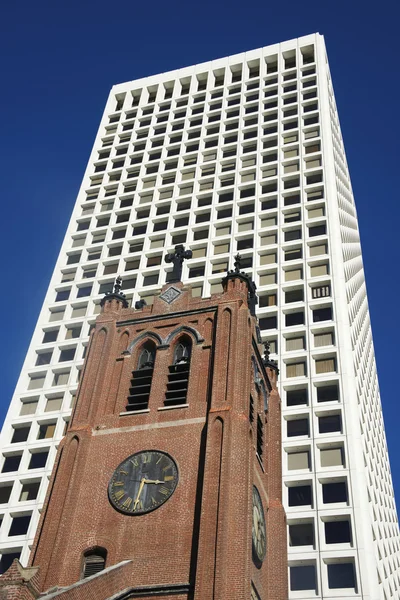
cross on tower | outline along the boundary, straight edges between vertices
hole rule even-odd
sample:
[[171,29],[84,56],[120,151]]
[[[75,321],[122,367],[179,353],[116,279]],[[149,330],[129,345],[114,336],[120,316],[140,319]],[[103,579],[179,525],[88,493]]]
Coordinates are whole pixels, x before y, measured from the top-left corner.
[[165,261],[168,263],[173,263],[173,270],[171,275],[168,279],[169,282],[177,282],[181,281],[183,260],[192,258],[192,250],[185,250],[183,244],[175,245],[175,251],[172,253],[168,253],[165,257]]

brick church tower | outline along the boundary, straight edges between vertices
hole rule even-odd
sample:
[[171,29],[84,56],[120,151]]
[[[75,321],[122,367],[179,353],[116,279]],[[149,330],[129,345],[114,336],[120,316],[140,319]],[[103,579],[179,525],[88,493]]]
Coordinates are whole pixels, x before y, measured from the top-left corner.
[[136,309],[129,308],[118,281],[113,292],[106,295],[92,335],[75,408],[66,437],[61,442],[31,555],[31,565],[24,569],[17,560],[0,579],[0,599],[97,600],[161,597],[165,600],[287,600],[287,562],[285,517],[281,497],[281,425],[280,400],[276,387],[277,369],[267,354],[263,357],[255,313],[255,285],[240,269],[240,257],[223,281],[223,292],[208,299],[192,298],[190,287],[180,283],[181,263],[188,253],[180,246],[166,259],[173,264],[172,276],[151,307],[136,303]]

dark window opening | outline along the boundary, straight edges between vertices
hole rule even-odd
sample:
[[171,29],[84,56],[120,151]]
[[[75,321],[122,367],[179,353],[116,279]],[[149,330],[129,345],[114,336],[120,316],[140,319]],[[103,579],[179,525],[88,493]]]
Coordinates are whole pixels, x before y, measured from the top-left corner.
[[323,500],[324,503],[330,503],[347,502],[348,498],[347,487],[346,482],[337,482],[333,483],[328,483],[322,484]]
[[47,449],[46,451],[32,453],[28,469],[44,468],[46,464],[49,453]]
[[288,390],[286,393],[286,404],[289,408],[291,406],[302,405],[308,405],[308,389],[300,389],[298,390]]
[[95,550],[85,553],[84,558],[83,571],[82,578],[87,578],[91,576],[96,574],[101,571],[104,570],[106,562],[107,555],[107,551],[102,548],[96,548]]
[[317,402],[339,401],[339,389],[337,384],[333,384],[335,385],[330,385],[317,388]]
[[21,555],[21,552],[11,552],[9,553],[3,554],[0,560],[0,574],[2,574],[6,572],[9,568],[14,560],[15,559],[19,559]]
[[338,520],[325,522],[325,539],[327,544],[346,543],[351,543],[351,531],[350,524],[349,520],[338,521]]
[[327,565],[328,569],[328,585],[329,589],[352,588],[356,588],[356,582],[355,571],[353,562],[349,562],[347,563],[335,563]]
[[189,379],[191,352],[191,342],[189,339],[183,338],[178,343],[175,349],[173,364],[169,366],[167,387],[164,404],[166,406],[186,405]]
[[319,433],[326,434],[324,433],[341,432],[342,426],[341,415],[337,414],[335,415],[331,415],[327,416],[319,417],[318,421],[319,423]]
[[249,419],[250,423],[253,423],[254,421],[254,400],[252,396],[253,395],[250,395],[249,408]]
[[316,570],[315,565],[303,565],[301,566],[294,566],[290,567],[290,591],[312,590],[317,590],[316,579]]
[[289,525],[289,542],[290,546],[306,546],[304,545],[313,546],[314,544],[314,528],[312,523],[303,523],[301,524],[297,524]]
[[313,310],[313,322],[319,322],[328,320],[332,320],[332,309],[331,307],[327,307],[325,308],[317,309]]
[[259,414],[257,417],[257,443],[256,447],[257,449],[257,453],[260,459],[262,459],[263,454],[264,442],[264,438],[263,423],[261,418]]
[[13,536],[23,535],[27,533],[31,519],[31,515],[26,515],[24,516],[17,516],[13,518],[8,535]]
[[306,506],[304,505],[311,506],[312,504],[312,490],[311,485],[306,485],[302,486],[288,487],[288,496],[289,506]]
[[309,436],[309,422],[307,418],[304,419],[299,419],[291,420],[287,421],[287,437],[304,436]]
[[25,426],[27,427],[23,427],[15,428],[12,436],[11,443],[17,443],[26,441],[28,437],[30,429],[30,426]]
[[2,473],[13,472],[11,471],[16,471],[18,470],[22,455],[15,455],[13,456],[9,456],[5,457],[5,460],[3,464]]
[[297,325],[304,324],[304,313],[302,310],[301,312],[291,313],[285,315],[285,325],[288,326],[293,326]]
[[139,355],[137,369],[133,371],[129,390],[128,403],[126,407],[126,411],[135,411],[148,409],[149,398],[150,394],[154,368],[156,348],[153,342],[149,341],[144,344],[144,345]]

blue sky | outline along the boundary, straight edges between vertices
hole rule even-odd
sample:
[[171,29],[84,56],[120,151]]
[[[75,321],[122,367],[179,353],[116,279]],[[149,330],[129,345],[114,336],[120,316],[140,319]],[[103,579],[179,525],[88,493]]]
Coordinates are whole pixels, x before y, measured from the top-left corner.
[[30,339],[75,199],[109,90],[113,84],[225,56],[318,31],[325,36],[341,123],[358,211],[381,391],[394,483],[400,494],[400,445],[398,433],[398,408],[397,371],[400,361],[399,330],[397,317],[399,282],[396,277],[400,256],[397,221],[400,217],[398,186],[399,130],[398,110],[400,85],[398,78],[400,54],[398,42],[399,2],[386,0],[376,3],[358,0],[262,2],[258,0],[223,2],[205,0],[195,4],[178,0],[171,2],[142,2],[121,0],[116,3],[86,0],[62,2],[21,0],[13,3],[3,3],[0,16],[0,59],[2,90],[0,101],[2,111],[0,172],[2,210],[0,244],[2,261],[3,291],[0,297],[3,330],[0,363],[3,367],[0,407],[0,421],[4,418]]

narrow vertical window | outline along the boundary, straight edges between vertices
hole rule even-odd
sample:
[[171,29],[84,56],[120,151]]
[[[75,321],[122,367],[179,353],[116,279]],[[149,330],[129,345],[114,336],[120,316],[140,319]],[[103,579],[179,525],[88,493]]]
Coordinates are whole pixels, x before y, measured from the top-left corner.
[[262,419],[261,418],[259,414],[257,417],[257,453],[260,459],[262,459],[263,455],[264,436]]
[[178,342],[174,352],[173,364],[169,366],[168,378],[166,396],[164,402],[165,406],[172,406],[186,404],[189,378],[191,351],[191,341],[185,338]]
[[252,395],[250,395],[249,408],[249,419],[250,423],[253,423],[254,419],[254,401]]
[[128,411],[138,411],[148,409],[149,399],[153,375],[156,349],[154,344],[148,340],[142,348],[139,356],[136,370],[132,371],[132,377],[130,383],[128,402],[126,409]]
[[82,578],[87,578],[103,570],[104,570],[106,562],[107,552],[104,548],[97,548],[92,551],[89,551],[84,554],[84,558]]

